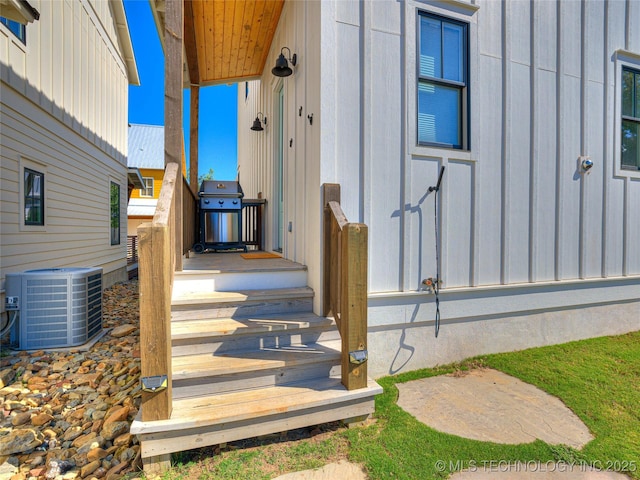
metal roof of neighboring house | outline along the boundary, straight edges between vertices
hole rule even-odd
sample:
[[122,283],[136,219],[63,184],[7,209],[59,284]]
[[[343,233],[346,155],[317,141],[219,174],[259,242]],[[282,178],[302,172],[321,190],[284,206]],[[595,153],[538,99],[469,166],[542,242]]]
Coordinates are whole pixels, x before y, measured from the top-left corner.
[[143,216],[152,217],[154,216],[157,203],[157,199],[147,199],[131,198],[129,202],[127,210],[127,214],[129,217],[134,216]]
[[164,127],[153,125],[130,124],[128,135],[128,167],[164,170],[165,166],[164,143]]

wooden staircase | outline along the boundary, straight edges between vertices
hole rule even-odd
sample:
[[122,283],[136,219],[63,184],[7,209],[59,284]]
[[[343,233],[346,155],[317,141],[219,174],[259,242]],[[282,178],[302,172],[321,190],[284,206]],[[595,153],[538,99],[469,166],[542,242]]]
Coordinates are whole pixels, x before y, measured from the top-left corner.
[[[225,271],[187,270],[175,274],[171,307],[171,331],[172,413],[167,420],[142,421],[140,415],[132,424],[131,433],[138,435],[141,441],[143,461],[175,452],[339,420],[361,419],[374,412],[374,396],[382,392],[381,387],[371,379],[366,387],[349,391],[341,384],[341,339],[333,319],[315,315],[312,310],[314,291],[306,286],[306,267],[279,259],[280,267],[258,268],[243,270],[228,267]],[[237,289],[242,285],[252,285],[250,290]]]

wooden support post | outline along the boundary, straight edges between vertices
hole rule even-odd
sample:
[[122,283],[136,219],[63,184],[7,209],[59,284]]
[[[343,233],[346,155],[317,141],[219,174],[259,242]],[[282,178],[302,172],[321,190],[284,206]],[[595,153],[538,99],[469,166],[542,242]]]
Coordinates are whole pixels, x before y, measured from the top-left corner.
[[197,195],[199,187],[198,182],[198,152],[199,130],[199,86],[192,86],[190,92],[190,157],[189,180],[190,187],[193,193]]
[[[183,32],[184,25],[183,10],[184,0],[166,0],[165,7],[165,102],[165,166],[172,163],[182,164],[183,148]],[[177,271],[182,271],[183,236],[182,213],[182,181],[176,184],[175,210],[174,243],[175,267]]]
[[172,253],[168,225],[156,225],[146,222],[138,227],[140,246],[139,276],[140,284],[140,334],[143,344],[141,351],[141,378],[167,375],[168,387],[156,393],[142,392],[142,421],[148,421],[169,419],[172,410],[170,317],[171,313],[171,283]]
[[360,364],[355,364],[349,361],[349,353],[367,349],[367,302],[368,230],[365,224],[349,223],[342,232],[342,260],[341,281],[342,287],[341,310],[342,364],[342,382],[348,390],[363,388],[367,387],[367,361]]
[[[324,268],[323,273],[323,315],[329,315],[332,309],[331,300],[331,266],[332,256],[335,257],[337,252],[331,252],[332,234],[332,218],[331,213],[328,207],[329,202],[333,201],[340,202],[340,184],[322,184],[322,190],[323,212],[323,252],[322,250]],[[338,312],[333,312],[334,316]]]
[[150,457],[143,459],[143,466],[144,472],[147,478],[151,478],[154,476],[159,476],[171,469],[171,453],[162,455]]

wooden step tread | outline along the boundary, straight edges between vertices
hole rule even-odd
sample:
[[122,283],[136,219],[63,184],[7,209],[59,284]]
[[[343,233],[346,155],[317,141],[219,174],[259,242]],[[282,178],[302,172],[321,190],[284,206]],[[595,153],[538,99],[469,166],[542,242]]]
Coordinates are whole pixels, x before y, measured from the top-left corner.
[[230,292],[222,292],[218,291],[206,292],[187,292],[172,299],[172,305],[183,305],[207,303],[210,304],[234,304],[248,302],[256,302],[279,299],[313,298],[314,293],[313,289],[306,287],[299,287],[295,288],[270,289],[262,290],[249,290]]
[[229,352],[218,355],[209,353],[203,354],[172,357],[172,377],[174,381],[205,376],[214,376],[287,367],[326,362],[340,362],[340,342],[335,340],[330,342],[290,345],[277,348],[262,348],[249,351]]
[[294,263],[290,263],[274,266],[269,265],[273,262],[263,263],[255,262],[250,262],[255,265],[254,267],[238,266],[237,267],[231,266],[220,268],[204,268],[196,270],[184,270],[180,272],[175,272],[174,277],[178,279],[187,278],[199,275],[211,275],[238,274],[236,273],[248,274],[266,272],[280,272],[303,271],[307,271],[308,269],[306,265]]
[[360,399],[369,398],[382,393],[382,388],[374,381],[370,379],[366,388],[348,391],[341,383],[340,378],[332,377],[282,386],[277,386],[255,390],[233,392],[224,394],[174,400],[171,419],[143,423],[140,419],[140,412],[131,427],[131,434],[149,434],[174,431],[253,419],[290,412],[300,411],[317,407],[326,407]]
[[240,319],[226,318],[201,319],[193,320],[183,320],[172,322],[171,333],[172,340],[207,338],[216,336],[262,334],[270,332],[289,331],[312,328],[330,327],[336,324],[333,319],[318,316],[312,313],[303,312],[299,313],[267,315],[258,315]]

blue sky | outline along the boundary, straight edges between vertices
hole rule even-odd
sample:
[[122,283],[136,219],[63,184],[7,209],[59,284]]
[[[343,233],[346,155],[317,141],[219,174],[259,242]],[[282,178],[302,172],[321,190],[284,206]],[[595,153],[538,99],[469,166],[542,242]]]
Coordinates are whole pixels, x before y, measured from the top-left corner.
[[[164,125],[164,61],[162,49],[148,0],[125,0],[124,3],[136,60],[141,86],[129,86],[129,123]],[[208,172],[211,167],[214,171],[215,178],[221,180],[232,180],[236,179],[237,151],[237,85],[200,88],[199,174]],[[185,144],[187,159],[189,154],[189,89],[184,91],[184,111],[185,119],[184,128],[187,133]]]

